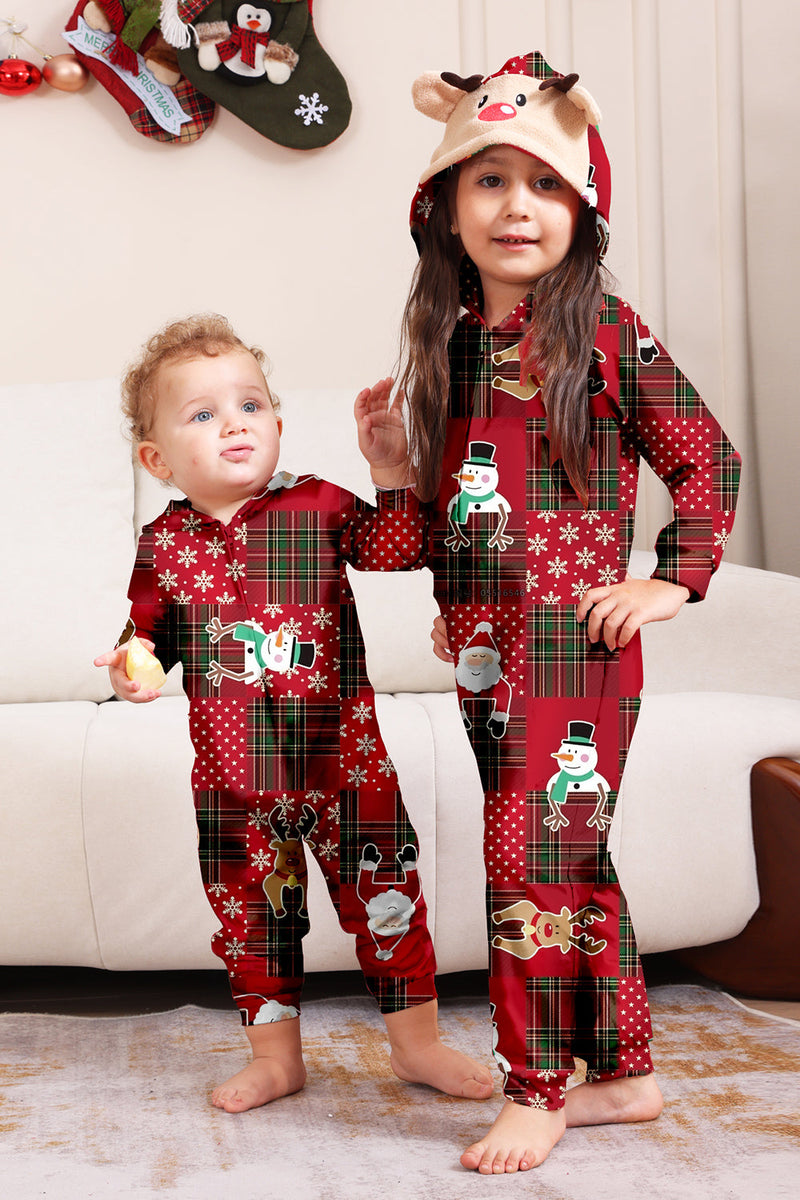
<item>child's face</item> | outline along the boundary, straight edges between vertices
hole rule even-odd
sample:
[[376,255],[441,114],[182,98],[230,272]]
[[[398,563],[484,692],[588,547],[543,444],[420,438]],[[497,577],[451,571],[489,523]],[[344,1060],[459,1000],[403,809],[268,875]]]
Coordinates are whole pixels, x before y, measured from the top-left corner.
[[234,350],[211,357],[205,356],[166,364],[157,373],[155,415],[150,437],[138,446],[139,459],[150,473],[159,478],[172,480],[198,510],[226,521],[275,474],[282,423],[274,411],[264,376],[256,359],[247,350]]
[[578,193],[542,161],[510,146],[489,147],[461,165],[457,183],[453,227],[460,237],[465,250],[479,271],[487,307],[491,307],[493,297],[506,299],[512,309],[527,292],[531,284],[558,265],[568,253],[574,236],[581,201]]

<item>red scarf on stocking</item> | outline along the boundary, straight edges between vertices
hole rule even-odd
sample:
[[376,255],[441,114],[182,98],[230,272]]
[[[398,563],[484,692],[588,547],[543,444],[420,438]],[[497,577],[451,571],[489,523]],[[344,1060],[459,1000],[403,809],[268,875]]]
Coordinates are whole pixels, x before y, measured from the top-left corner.
[[270,40],[270,34],[262,32],[257,33],[234,24],[231,30],[231,35],[229,39],[216,45],[221,62],[225,62],[234,57],[237,52],[241,51],[242,62],[249,67],[255,67],[255,51],[258,44],[266,47]]

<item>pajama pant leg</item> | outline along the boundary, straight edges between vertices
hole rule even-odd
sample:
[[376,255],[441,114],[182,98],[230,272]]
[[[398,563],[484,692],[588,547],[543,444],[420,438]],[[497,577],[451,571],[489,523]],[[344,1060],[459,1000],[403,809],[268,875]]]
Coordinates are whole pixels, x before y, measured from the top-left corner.
[[303,976],[302,939],[310,928],[306,902],[306,853],[310,847],[318,859],[342,927],[356,935],[356,948],[367,984],[383,1012],[394,1012],[435,998],[435,961],[417,869],[417,841],[398,792],[389,789],[379,792],[240,794],[216,791],[195,793],[200,835],[200,862],[207,895],[222,928],[212,938],[212,949],[225,962],[235,1002],[245,1025],[299,1014]]
[[[607,832],[638,710],[637,640],[622,670],[619,655],[605,657],[606,651],[586,650],[584,632],[574,636],[582,670],[574,670],[569,647],[552,654],[541,671],[529,663],[524,714],[513,706],[505,733],[499,740],[486,731],[486,706],[467,696],[467,711],[474,714],[469,732],[485,791],[485,858],[487,870],[487,920],[490,944],[490,1004],[495,1033],[495,1054],[505,1078],[504,1093],[517,1102],[548,1109],[561,1108],[576,1054],[587,1061],[590,1080],[652,1071],[647,1044],[651,1032],[644,987],[627,909],[607,849]],[[585,736],[588,762],[578,792],[561,800],[552,780],[560,774],[557,755],[570,732]],[[513,606],[473,606],[469,621],[490,621],[506,672],[519,654]],[[463,616],[445,612],[449,627],[468,635]],[[574,610],[557,615],[566,629],[574,619]],[[458,636],[449,639],[458,659]]]

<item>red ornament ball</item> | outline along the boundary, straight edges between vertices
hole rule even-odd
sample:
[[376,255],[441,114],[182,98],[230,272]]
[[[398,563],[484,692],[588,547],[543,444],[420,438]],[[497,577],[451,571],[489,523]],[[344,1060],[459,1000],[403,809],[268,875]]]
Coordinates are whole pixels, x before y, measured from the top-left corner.
[[35,65],[25,60],[13,58],[8,58],[0,61],[0,93],[7,95],[22,95],[32,91],[39,87],[42,81],[42,73]]
[[42,70],[44,81],[50,86],[58,90],[69,92],[77,91],[83,88],[89,80],[89,72],[74,54],[64,53],[48,57]]

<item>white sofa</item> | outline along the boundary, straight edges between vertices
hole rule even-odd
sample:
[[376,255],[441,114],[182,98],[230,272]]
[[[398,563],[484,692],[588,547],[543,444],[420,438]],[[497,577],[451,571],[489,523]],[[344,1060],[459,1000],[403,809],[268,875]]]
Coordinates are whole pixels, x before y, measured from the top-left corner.
[[[203,893],[196,859],[185,699],[178,688],[149,707],[113,701],[105,673],[92,667],[93,655],[112,646],[126,619],[126,587],[134,551],[136,524],[160,511],[169,496],[133,467],[119,412],[116,380],[87,382],[0,388],[3,429],[4,588],[0,662],[0,743],[3,765],[0,799],[0,964],[99,966],[114,970],[220,967],[208,944],[215,922]],[[732,939],[747,925],[759,902],[750,819],[749,769],[767,755],[800,759],[800,579],[724,564],[704,604],[686,607],[675,621],[645,629],[646,693],[611,840],[643,953]],[[433,658],[428,635],[435,610],[427,570],[409,575],[363,576],[354,581],[385,738],[421,841],[421,865],[440,969],[448,972],[485,967],[481,792],[458,712],[451,669]],[[283,467],[315,471],[369,497],[369,477],[356,449],[351,414],[353,391],[284,395]],[[319,874],[312,870],[309,903],[312,925],[305,956],[308,971],[356,968],[350,939],[340,932]],[[635,554],[632,573],[649,574],[648,555]]]

